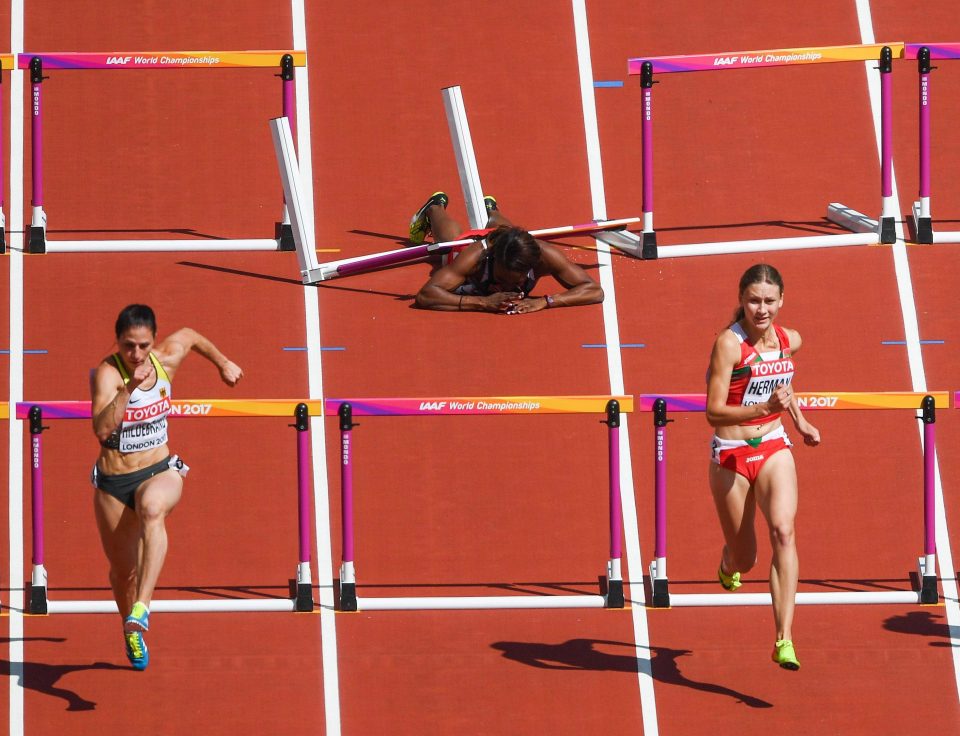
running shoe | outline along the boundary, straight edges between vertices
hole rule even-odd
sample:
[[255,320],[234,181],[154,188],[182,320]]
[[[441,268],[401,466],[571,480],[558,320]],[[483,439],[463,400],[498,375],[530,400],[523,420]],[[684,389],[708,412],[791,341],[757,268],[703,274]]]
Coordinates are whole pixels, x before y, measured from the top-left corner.
[[788,670],[795,671],[800,669],[800,664],[796,656],[795,650],[792,641],[788,640],[777,640],[772,654],[772,661],[781,667]]
[[149,662],[149,655],[146,643],[141,632],[137,631],[124,633],[125,644],[127,657],[134,669],[140,671],[145,670]]
[[421,206],[411,219],[409,230],[409,239],[413,244],[418,245],[423,243],[427,234],[431,231],[431,225],[429,220],[428,211],[431,206],[438,205],[446,208],[448,203],[447,195],[443,191],[438,191],[431,195],[429,199]]
[[486,211],[488,215],[493,212],[498,210],[497,201],[493,196],[487,195],[484,198],[484,203]]
[[147,607],[144,603],[137,601],[134,605],[130,614],[124,621],[124,628],[125,632],[131,632],[138,631],[145,632],[149,630],[149,611]]
[[718,579],[723,588],[733,593],[742,586],[740,572],[735,572],[730,575],[723,573],[722,564],[718,567]]

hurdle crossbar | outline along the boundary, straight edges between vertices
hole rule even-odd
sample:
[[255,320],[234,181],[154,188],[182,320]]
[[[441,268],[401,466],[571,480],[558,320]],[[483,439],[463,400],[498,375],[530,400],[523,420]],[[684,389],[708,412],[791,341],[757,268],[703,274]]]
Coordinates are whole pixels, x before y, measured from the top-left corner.
[[[277,414],[277,403],[269,402],[263,411],[244,412],[236,405],[229,407],[224,414],[214,410],[211,403],[178,402],[179,408],[198,407],[201,411],[174,412],[174,416],[293,416],[297,435],[298,555],[299,559],[295,579],[290,581],[291,598],[263,598],[215,600],[207,599],[153,600],[150,609],[157,611],[198,612],[287,611],[308,612],[314,609],[312,588],[310,542],[310,479],[309,408],[306,402],[298,402],[290,413]],[[31,441],[32,567],[28,613],[36,615],[55,613],[89,613],[118,612],[113,600],[49,600],[48,572],[45,563],[43,461],[42,433],[50,428],[43,425],[44,419],[76,419],[91,418],[90,402],[18,402],[16,406],[17,418],[29,420]],[[128,409],[132,419],[138,410]],[[44,416],[44,407],[52,410]],[[248,406],[257,402],[247,401]]]
[[29,71],[32,86],[31,133],[32,208],[27,253],[131,252],[240,251],[294,251],[295,247],[286,200],[273,238],[222,239],[96,240],[52,240],[47,237],[47,214],[44,208],[43,172],[43,99],[42,86],[45,70],[233,68],[280,67],[282,84],[282,116],[292,119],[295,115],[294,82],[294,67],[306,65],[305,51],[167,51],[166,52],[80,53],[67,52],[18,54],[16,60],[17,68]]
[[912,239],[921,244],[950,243],[960,243],[960,231],[935,231],[931,211],[931,147],[930,124],[933,96],[930,76],[935,67],[931,65],[931,60],[943,60],[960,59],[960,43],[938,43],[936,44],[905,44],[905,58],[916,60],[918,64],[919,82],[918,94],[919,120],[919,199],[913,203],[910,220]]
[[[628,74],[639,76],[641,89],[642,193],[643,228],[640,238],[641,258],[679,257],[809,248],[886,244],[896,242],[894,203],[892,193],[892,58],[903,56],[904,43],[888,43],[689,55],[634,58],[628,60]],[[881,214],[876,220],[839,203],[829,203],[826,219],[853,233],[813,235],[795,238],[774,238],[679,245],[658,248],[654,217],[653,132],[653,88],[655,73],[690,72],[800,65],[829,62],[870,61],[878,60],[881,84]]]
[[[950,407],[950,392],[807,392],[796,394],[797,404],[805,410],[875,410],[910,409],[917,412],[924,425],[923,460],[923,554],[917,561],[919,585],[916,590],[798,593],[796,603],[893,603],[936,604],[939,599],[936,562],[935,485],[935,409],[938,397],[944,407]],[[652,607],[731,605],[759,605],[771,602],[768,594],[729,595],[721,594],[670,594],[667,572],[667,549],[666,428],[668,423],[667,412],[706,412],[706,394],[643,394],[638,397],[638,410],[652,412],[655,436],[654,470],[655,478],[655,531],[654,558],[649,568]]]
[[[504,608],[561,608],[588,607],[625,608],[621,565],[622,551],[619,442],[620,413],[634,408],[631,396],[541,396],[537,397],[490,397],[419,399],[328,399],[325,404],[328,415],[338,415],[340,435],[342,555],[339,582],[339,611],[372,610],[418,610]],[[604,412],[609,438],[608,464],[609,478],[609,526],[610,544],[606,572],[598,595],[559,595],[466,597],[358,598],[354,548],[353,431],[357,425],[353,420],[354,415],[371,416],[516,414],[570,414],[593,413]]]
[[[374,270],[416,261],[427,257],[460,251],[493,231],[493,227],[467,230],[455,241],[431,243],[360,256],[319,264],[312,268],[301,268],[303,283],[309,284],[344,276],[366,273]],[[529,233],[540,240],[549,240],[569,236],[586,235],[595,233],[618,234],[630,226],[640,222],[640,218],[632,217],[533,230]]]

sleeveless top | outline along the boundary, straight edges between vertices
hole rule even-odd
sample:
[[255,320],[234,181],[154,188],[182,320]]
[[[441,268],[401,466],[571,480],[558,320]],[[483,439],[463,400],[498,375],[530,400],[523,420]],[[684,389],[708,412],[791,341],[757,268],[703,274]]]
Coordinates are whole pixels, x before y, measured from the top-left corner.
[[[156,381],[150,389],[135,388],[131,394],[120,425],[108,439],[102,443],[105,447],[118,450],[122,453],[140,452],[162,446],[167,443],[167,418],[171,408],[171,381],[157,358],[151,352],[149,356],[156,373]],[[130,376],[118,354],[114,354],[112,358],[122,377],[125,385],[129,382]]]
[[[485,239],[481,243],[485,251],[476,269],[467,278],[464,283],[453,291],[459,295],[468,295],[487,296],[494,292],[490,291],[496,282],[493,275],[494,267],[493,251],[489,247]],[[536,284],[538,279],[532,269],[527,272],[522,284],[516,288],[525,295],[529,294]]]
[[[795,370],[787,333],[777,325],[773,325],[780,344],[780,350],[758,353],[754,347],[749,344],[747,336],[739,322],[735,322],[728,328],[737,336],[741,350],[741,358],[732,371],[730,386],[726,404],[730,406],[748,406],[768,401],[777,387],[791,383]],[[763,424],[779,418],[780,412],[763,417],[760,417],[741,423],[745,425]]]

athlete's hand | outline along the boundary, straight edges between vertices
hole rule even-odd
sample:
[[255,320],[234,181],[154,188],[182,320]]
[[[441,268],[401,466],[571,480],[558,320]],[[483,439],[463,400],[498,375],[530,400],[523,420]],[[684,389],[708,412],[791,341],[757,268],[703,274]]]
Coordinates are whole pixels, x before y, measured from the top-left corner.
[[784,411],[788,411],[793,402],[794,393],[789,383],[776,388],[767,403],[772,414]]
[[820,434],[818,429],[804,419],[800,419],[802,420],[796,424],[797,431],[803,436],[805,444],[812,447],[819,445],[820,441]]
[[222,380],[228,385],[232,387],[236,385],[239,380],[244,376],[241,368],[231,361],[228,360],[219,368]]
[[505,314],[510,314],[515,313],[516,306],[524,296],[520,293],[512,292],[496,292],[483,298],[488,311]]
[[533,298],[525,298],[515,303],[514,307],[507,313],[512,314],[525,314],[540,311],[546,308],[546,300],[542,297],[535,297]]
[[143,383],[149,380],[154,373],[154,368],[151,360],[148,357],[145,361],[136,367],[126,385],[127,391],[131,393]]

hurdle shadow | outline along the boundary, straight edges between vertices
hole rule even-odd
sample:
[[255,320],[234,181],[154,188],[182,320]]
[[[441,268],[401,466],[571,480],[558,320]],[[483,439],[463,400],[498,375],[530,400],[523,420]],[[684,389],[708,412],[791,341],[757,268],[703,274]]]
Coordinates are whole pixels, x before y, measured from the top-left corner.
[[651,657],[646,659],[624,654],[613,654],[596,649],[598,645],[618,646],[633,649],[635,645],[625,642],[591,639],[571,639],[559,644],[531,642],[495,642],[490,647],[501,652],[503,657],[527,666],[544,669],[579,671],[596,671],[619,672],[634,675],[648,667],[657,682],[685,687],[704,692],[731,698],[750,708],[772,708],[772,703],[719,684],[689,679],[683,673],[678,662],[680,658],[692,654],[691,650],[662,647],[650,647]]
[[[891,632],[916,636],[929,637],[933,640],[927,643],[929,647],[953,648],[957,646],[951,643],[953,639],[960,639],[960,627],[935,620],[944,618],[943,614],[935,615],[931,610],[919,610],[891,616],[883,621],[883,625],[885,629]],[[943,611],[942,607],[938,610]]]
[[718,223],[690,226],[656,227],[657,233],[668,232],[693,232],[711,230],[729,230],[747,228],[757,228],[761,227],[778,228],[816,235],[828,235],[849,232],[825,217],[815,220],[765,220],[731,223]]
[[[65,676],[75,672],[90,670],[129,670],[129,667],[103,662],[96,662],[89,664],[73,664],[53,665],[35,661],[28,661],[13,663],[7,660],[0,659],[0,676],[17,676],[19,686],[51,697],[63,699],[66,703],[66,710],[77,712],[91,711],[96,709],[97,703],[85,698],[77,692],[56,684]],[[67,639],[59,637],[31,637],[22,639],[0,639],[0,642],[9,643],[13,641],[62,643]]]
[[[176,265],[218,272],[231,275],[293,285],[301,288],[305,286],[301,280],[227,267],[190,261],[178,261]],[[371,289],[349,287],[327,282],[319,282],[311,285],[317,288],[345,291],[372,296],[383,296],[390,297],[398,301],[411,301],[415,299],[415,294],[402,294]]]

